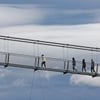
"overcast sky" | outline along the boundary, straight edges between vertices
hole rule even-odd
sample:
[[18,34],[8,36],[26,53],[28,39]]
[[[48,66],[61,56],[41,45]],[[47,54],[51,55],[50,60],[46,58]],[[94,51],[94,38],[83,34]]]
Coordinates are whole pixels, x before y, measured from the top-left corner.
[[[90,46],[99,47],[100,47],[100,1],[98,0],[0,0],[0,35],[5,35],[21,37],[35,39],[65,43]],[[100,84],[100,77],[94,78],[88,76],[72,75],[68,74],[65,75],[57,73],[49,72],[34,72],[33,70],[16,68],[6,68],[0,67],[0,100],[35,100],[56,100],[54,99],[61,100],[67,100],[65,99],[71,100],[75,99],[80,100],[99,100]],[[32,50],[33,47],[29,45],[25,45],[14,43],[13,42],[10,46],[9,50],[10,52],[30,54],[31,53],[35,54]],[[88,52],[79,53],[78,50],[76,54],[75,50],[72,55],[69,49],[69,58],[71,59],[72,56],[75,56],[77,59],[85,57],[88,58],[87,60],[91,59],[91,52],[87,53]],[[56,52],[59,51],[63,51],[60,49],[54,49],[55,51],[51,50],[51,48],[45,48],[44,53],[49,56],[53,55],[55,57],[61,57],[61,52]],[[3,48],[7,41],[5,42],[0,41],[1,45],[0,50],[5,52],[5,48]],[[92,57],[94,57],[96,61],[100,58],[99,53],[97,54],[93,52]],[[42,50],[41,49],[39,53],[40,55]]]

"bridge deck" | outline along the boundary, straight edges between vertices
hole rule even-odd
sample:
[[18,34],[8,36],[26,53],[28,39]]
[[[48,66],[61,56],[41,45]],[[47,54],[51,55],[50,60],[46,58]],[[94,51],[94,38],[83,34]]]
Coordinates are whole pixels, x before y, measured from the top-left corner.
[[[70,73],[71,74],[75,74],[86,75],[90,76],[95,77],[99,76],[100,78],[100,74],[98,73],[85,72],[75,71],[70,70],[66,69],[61,69],[46,67],[48,68],[34,66],[31,66],[18,64],[9,63],[8,66],[11,67],[25,68],[30,69],[34,69],[34,71],[43,70],[41,71],[46,71],[59,72],[65,74]],[[0,65],[5,66],[5,63],[1,62],[0,61]]]

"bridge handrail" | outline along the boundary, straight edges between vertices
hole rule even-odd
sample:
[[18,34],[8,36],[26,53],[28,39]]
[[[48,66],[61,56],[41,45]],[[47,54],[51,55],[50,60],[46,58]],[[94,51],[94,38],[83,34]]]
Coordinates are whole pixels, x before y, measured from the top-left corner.
[[[9,54],[9,56],[16,56],[23,57],[36,58],[41,58],[41,56],[37,56],[24,54],[14,53],[8,52],[4,52],[0,51],[0,54],[4,55]],[[72,60],[68,59],[70,60],[61,58],[47,57],[49,56],[45,57],[50,60],[51,60],[64,61],[62,62],[67,61],[65,62],[69,61],[70,64],[72,61]],[[82,64],[82,61],[76,60],[77,65],[78,64]],[[97,65],[100,66],[100,63],[97,63],[96,61],[95,65],[99,64]],[[85,63],[90,65],[91,63],[86,61],[87,62]]]

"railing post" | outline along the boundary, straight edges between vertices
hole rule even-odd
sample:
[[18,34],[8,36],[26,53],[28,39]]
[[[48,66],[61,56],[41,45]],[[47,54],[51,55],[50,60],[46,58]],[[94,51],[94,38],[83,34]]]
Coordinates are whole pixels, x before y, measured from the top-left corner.
[[[66,61],[65,59],[64,64],[64,73],[63,71],[64,74],[68,73],[69,64],[69,60]],[[67,70],[66,67],[66,62],[67,64]]]
[[35,57],[35,63],[34,67],[35,65],[34,71],[37,71],[38,64],[37,66],[38,57]]
[[35,61],[34,65],[36,68],[37,64],[37,57],[35,57]]
[[67,71],[69,68],[69,60],[67,60]]
[[8,67],[9,61],[9,53],[6,53],[5,56],[5,62],[4,67]]
[[66,60],[64,60],[64,71],[66,68]]
[[38,61],[37,65],[39,68],[40,57],[38,57]]
[[96,69],[96,73],[98,73],[98,65],[97,63]]

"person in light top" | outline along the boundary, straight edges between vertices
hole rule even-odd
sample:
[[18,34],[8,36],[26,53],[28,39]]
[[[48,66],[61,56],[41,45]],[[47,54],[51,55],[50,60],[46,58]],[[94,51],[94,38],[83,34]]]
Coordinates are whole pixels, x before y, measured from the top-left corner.
[[41,67],[43,67],[43,65],[46,69],[46,58],[43,53],[41,56],[42,63],[41,61]]

